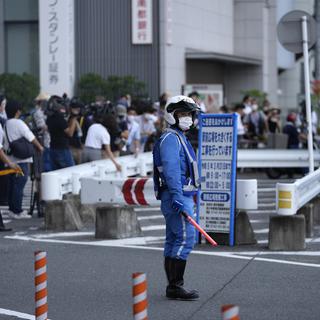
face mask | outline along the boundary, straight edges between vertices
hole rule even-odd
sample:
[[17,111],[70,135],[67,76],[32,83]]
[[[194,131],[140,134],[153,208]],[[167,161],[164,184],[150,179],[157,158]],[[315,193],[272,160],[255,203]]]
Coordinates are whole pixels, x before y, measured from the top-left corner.
[[185,131],[189,130],[193,123],[192,118],[193,117],[185,116],[187,117],[183,117],[179,118],[179,122],[178,124],[181,130]]
[[252,110],[254,111],[258,110],[258,105],[254,104],[252,106]]
[[153,118],[151,114],[145,114],[144,116],[146,120],[151,120],[149,121],[153,120]]
[[133,123],[135,120],[135,116],[131,115],[130,114],[127,118],[129,123]]

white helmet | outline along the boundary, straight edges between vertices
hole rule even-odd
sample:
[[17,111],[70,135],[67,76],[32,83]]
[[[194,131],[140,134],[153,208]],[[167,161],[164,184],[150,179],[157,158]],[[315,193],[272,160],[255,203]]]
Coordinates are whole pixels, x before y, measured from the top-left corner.
[[194,122],[196,115],[196,113],[200,111],[200,107],[196,104],[192,98],[182,95],[178,95],[173,97],[169,98],[165,106],[164,114],[164,118],[168,124],[172,125],[176,124],[176,120],[173,114],[177,111],[188,112],[192,112],[192,117]]

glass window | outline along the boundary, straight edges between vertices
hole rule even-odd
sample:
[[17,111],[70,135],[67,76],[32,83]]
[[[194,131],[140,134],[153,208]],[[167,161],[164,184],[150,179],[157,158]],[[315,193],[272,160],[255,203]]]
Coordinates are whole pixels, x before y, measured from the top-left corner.
[[37,21],[38,19],[38,0],[5,0],[4,3],[4,17],[5,21]]
[[5,42],[6,72],[10,73],[14,73],[21,74],[24,72],[34,75],[38,77],[39,75],[39,56],[38,33],[38,23],[5,23]]

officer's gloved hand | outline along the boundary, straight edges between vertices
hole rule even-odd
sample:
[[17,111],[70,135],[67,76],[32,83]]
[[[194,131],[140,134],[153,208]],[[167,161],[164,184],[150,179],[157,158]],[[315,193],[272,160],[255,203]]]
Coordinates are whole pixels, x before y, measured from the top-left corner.
[[184,207],[183,203],[177,200],[174,200],[172,203],[172,208],[179,213],[183,212],[184,211]]

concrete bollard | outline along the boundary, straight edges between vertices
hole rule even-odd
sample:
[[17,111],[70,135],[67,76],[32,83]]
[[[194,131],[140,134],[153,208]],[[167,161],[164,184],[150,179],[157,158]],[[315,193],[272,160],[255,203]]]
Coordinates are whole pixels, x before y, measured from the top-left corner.
[[247,212],[243,211],[239,211],[236,215],[235,220],[235,244],[237,245],[252,244],[256,244],[257,242],[255,238],[254,232],[249,219]]
[[140,225],[138,221],[136,213],[133,207],[125,207],[106,206],[102,207],[98,207],[96,210],[96,229],[95,236],[96,238],[111,239],[119,239],[133,237],[141,236],[141,230]]
[[314,211],[314,207],[313,203],[309,203],[307,204],[298,210],[297,214],[300,214],[304,216],[305,218],[306,233],[306,237],[309,238],[313,237],[313,233]]
[[305,219],[304,215],[282,216],[276,215],[278,216],[271,216],[269,226],[269,250],[280,250],[295,251],[304,250],[306,246],[305,243],[305,229],[306,231],[305,223]]
[[92,225],[95,221],[95,205],[82,205],[80,201],[80,195],[67,194],[63,200],[55,200],[46,202],[44,208],[45,224],[45,228],[49,230],[81,230],[85,226]]
[[313,221],[314,225],[320,225],[320,196],[316,196],[311,202],[312,202],[314,206],[313,211]]

